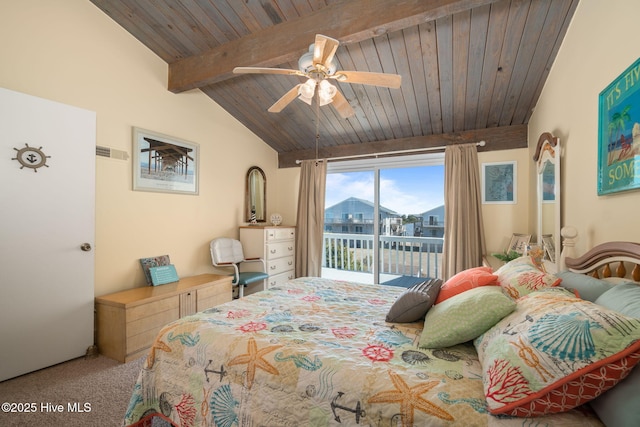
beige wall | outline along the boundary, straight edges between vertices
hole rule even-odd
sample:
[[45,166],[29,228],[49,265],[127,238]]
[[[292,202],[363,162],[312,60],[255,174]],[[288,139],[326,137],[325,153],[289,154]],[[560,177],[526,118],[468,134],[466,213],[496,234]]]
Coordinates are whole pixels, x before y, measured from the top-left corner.
[[533,163],[526,148],[509,150],[495,151],[479,153],[480,171],[482,175],[482,163],[510,161],[516,161],[517,169],[517,187],[515,204],[482,204],[483,221],[485,233],[487,259],[495,269],[503,264],[490,254],[503,251],[507,248],[513,233],[534,234],[529,228],[529,209],[531,197],[535,197],[535,192],[530,193],[528,180],[529,170],[533,167]]
[[[132,125],[200,144],[200,195],[194,196],[132,191],[132,162],[98,157],[96,161],[96,187],[95,294],[100,295],[144,284],[138,258],[168,253],[181,276],[215,271],[210,265],[208,241],[215,236],[237,236],[237,226],[243,223],[245,174],[250,166],[257,165],[264,169],[268,180],[268,212],[274,212],[280,199],[276,153],[200,91],[174,94],[166,90],[167,65],[87,0],[23,0],[0,2],[0,58],[0,86],[25,93],[91,110],[97,112],[97,144],[128,152],[132,156]],[[284,197],[285,217],[291,217],[288,197]]]
[[[596,244],[612,240],[640,241],[640,229],[637,218],[637,211],[640,206],[640,190],[604,196],[597,196],[598,95],[601,91],[633,63],[640,55],[640,46],[637,42],[638,20],[640,13],[640,2],[633,0],[581,0],[529,125],[529,134],[531,157],[540,133],[548,131],[560,137],[564,151],[562,159],[563,225],[572,225],[578,229],[579,237],[576,247],[576,254],[581,254]],[[640,121],[640,106],[632,115],[633,121]]]

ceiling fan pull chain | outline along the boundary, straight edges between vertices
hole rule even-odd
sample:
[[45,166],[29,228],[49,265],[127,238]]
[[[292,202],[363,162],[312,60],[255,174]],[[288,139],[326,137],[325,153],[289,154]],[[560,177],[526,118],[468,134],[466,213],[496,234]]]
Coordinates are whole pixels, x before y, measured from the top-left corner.
[[320,112],[319,95],[317,87],[316,90],[316,129],[315,148],[316,166],[318,166],[319,159],[318,158],[318,154],[319,132],[319,126]]

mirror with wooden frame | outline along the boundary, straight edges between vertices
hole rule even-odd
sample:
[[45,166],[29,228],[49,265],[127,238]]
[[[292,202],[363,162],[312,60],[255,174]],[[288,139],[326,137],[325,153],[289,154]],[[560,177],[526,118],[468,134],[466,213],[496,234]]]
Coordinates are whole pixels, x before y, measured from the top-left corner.
[[537,243],[543,248],[545,264],[549,265],[550,270],[557,268],[561,249],[561,201],[560,197],[561,191],[560,169],[561,159],[561,150],[559,138],[554,136],[550,133],[546,132],[540,136],[533,159],[536,163],[537,191],[536,207],[537,211]]
[[252,223],[252,215],[255,211],[255,222],[261,223],[266,222],[266,177],[264,172],[260,167],[252,166],[248,171],[246,180],[245,209],[245,217],[247,222]]

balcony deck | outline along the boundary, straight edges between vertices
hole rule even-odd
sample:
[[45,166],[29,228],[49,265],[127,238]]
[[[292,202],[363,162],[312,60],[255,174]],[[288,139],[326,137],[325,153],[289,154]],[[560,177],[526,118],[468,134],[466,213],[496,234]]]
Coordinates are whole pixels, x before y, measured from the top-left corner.
[[[403,236],[380,236],[379,256],[382,261],[380,265],[380,283],[396,286],[408,287],[427,278],[440,278],[442,256],[441,251],[443,238]],[[364,234],[324,233],[324,255],[322,273],[322,277],[368,284],[374,284],[373,265],[373,235]]]
[[[324,267],[322,269],[322,277],[334,280],[341,280],[365,284],[373,284],[374,282],[372,273],[368,273],[336,269]],[[426,280],[426,277],[420,277],[400,275],[384,274],[380,274],[380,280],[381,284],[403,287],[407,288],[415,284]]]

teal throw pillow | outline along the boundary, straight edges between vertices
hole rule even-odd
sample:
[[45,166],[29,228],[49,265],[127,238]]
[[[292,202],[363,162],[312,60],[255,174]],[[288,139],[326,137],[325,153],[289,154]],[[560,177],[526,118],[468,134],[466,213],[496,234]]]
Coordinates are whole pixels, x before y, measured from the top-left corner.
[[613,284],[609,282],[592,277],[587,275],[575,273],[570,271],[563,271],[555,274],[558,278],[562,279],[561,286],[568,290],[577,292],[577,294],[581,299],[593,302],[602,294],[612,288]]
[[600,419],[606,426],[619,427],[636,427],[640,426],[640,389],[640,368],[636,365],[630,374],[615,386],[604,393],[594,400],[590,402],[590,405],[597,414]]
[[616,285],[609,290],[605,292],[596,299],[595,303],[616,311],[631,317],[640,318],[640,285],[632,282]]
[[[607,391],[590,403],[591,407],[595,411],[606,426],[625,427],[635,427],[640,426],[640,381],[640,369],[637,365],[630,374],[613,388]],[[614,286],[597,298],[596,303],[632,317],[640,318],[640,285],[635,283],[625,283]]]

